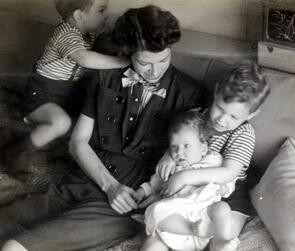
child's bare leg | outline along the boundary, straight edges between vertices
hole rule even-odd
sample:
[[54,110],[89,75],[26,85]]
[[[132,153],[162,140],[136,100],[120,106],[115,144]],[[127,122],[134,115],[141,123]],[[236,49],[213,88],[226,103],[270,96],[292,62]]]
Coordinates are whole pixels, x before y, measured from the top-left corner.
[[193,234],[192,229],[191,222],[186,219],[182,216],[178,214],[172,214],[160,222],[158,226],[158,229],[161,231],[177,234],[184,235],[191,235]]
[[37,124],[37,127],[33,130],[29,136],[21,140],[16,143],[10,143],[5,149],[2,154],[2,160],[5,165],[9,167],[14,166],[14,171],[16,171],[17,167],[22,168],[28,164],[25,162],[31,160],[31,154],[37,149],[42,147],[56,138],[66,133],[70,129],[71,125],[71,120],[69,116],[64,110],[57,105],[53,103],[47,103],[38,108],[26,117],[26,120]]
[[145,241],[142,248],[141,247],[141,251],[156,251],[154,250],[161,251],[168,251],[169,249],[159,238],[155,237],[149,236]]
[[236,212],[232,212],[228,204],[224,202],[219,202],[212,205],[208,208],[208,214],[212,222],[213,228],[213,238],[210,244],[210,251],[217,251],[236,250],[239,243],[237,238],[239,235],[245,223],[247,216]]
[[209,205],[208,212],[209,218],[211,219],[213,227],[213,234],[216,239],[229,240],[233,238],[232,227],[232,218],[231,214],[232,214],[231,210],[228,204],[224,202],[217,202],[210,206]]
[[18,242],[14,240],[10,240],[6,242],[2,248],[1,251],[28,251],[27,249]]
[[39,148],[45,146],[46,144],[63,135],[70,129],[71,125],[71,119],[67,113],[63,109],[57,105],[53,103],[47,103],[38,108],[26,117],[28,121],[38,124],[35,130],[31,133],[30,138],[34,147]]

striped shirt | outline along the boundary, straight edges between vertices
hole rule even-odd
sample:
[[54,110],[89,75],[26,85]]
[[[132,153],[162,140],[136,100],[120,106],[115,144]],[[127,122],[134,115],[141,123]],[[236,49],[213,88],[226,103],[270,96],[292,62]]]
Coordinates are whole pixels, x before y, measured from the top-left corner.
[[39,74],[48,78],[56,80],[71,80],[69,79],[78,80],[81,68],[69,55],[75,51],[81,49],[91,49],[97,34],[92,33],[90,34],[88,40],[77,28],[66,22],[61,22],[55,29],[46,46],[41,58],[37,61],[36,65],[36,69]]
[[210,138],[209,143],[209,150],[214,151],[221,153],[224,159],[231,159],[239,162],[243,164],[244,168],[238,178],[242,179],[246,177],[246,172],[248,168],[254,151],[255,143],[255,134],[254,130],[252,126],[249,122],[245,122],[234,130],[225,133],[220,135],[215,135]]

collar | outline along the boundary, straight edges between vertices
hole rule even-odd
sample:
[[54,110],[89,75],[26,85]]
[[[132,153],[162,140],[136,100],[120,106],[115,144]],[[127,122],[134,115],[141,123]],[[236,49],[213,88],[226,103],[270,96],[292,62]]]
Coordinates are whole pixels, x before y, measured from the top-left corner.
[[166,96],[166,89],[164,88],[160,88],[160,84],[159,82],[155,83],[150,83],[148,82],[141,76],[132,69],[130,68],[128,68],[123,74],[123,78],[121,79],[123,88],[131,87],[131,93],[134,85],[138,83],[142,84],[145,90],[163,98],[167,97]]

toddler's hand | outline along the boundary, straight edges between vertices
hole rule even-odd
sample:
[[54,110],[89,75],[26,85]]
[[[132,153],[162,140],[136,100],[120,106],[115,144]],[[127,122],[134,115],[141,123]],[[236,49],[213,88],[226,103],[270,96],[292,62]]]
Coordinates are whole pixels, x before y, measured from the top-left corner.
[[167,181],[169,177],[175,173],[176,167],[175,163],[171,157],[170,158],[169,154],[165,153],[164,155],[159,161],[156,167],[156,173],[165,181]]
[[140,187],[136,192],[135,190],[134,197],[136,198],[136,202],[138,203],[142,201],[142,200],[146,198],[146,195],[144,189]]

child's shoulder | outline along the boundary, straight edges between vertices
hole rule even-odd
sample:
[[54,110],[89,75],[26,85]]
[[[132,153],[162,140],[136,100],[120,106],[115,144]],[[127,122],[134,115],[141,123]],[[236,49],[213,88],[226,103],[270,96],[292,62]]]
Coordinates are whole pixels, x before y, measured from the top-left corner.
[[242,139],[246,141],[255,141],[255,131],[253,127],[250,122],[246,121],[238,127],[232,131],[231,130],[229,138],[232,139],[238,139],[236,138]]
[[62,36],[68,33],[75,34],[81,36],[83,36],[82,35],[78,29],[69,23],[67,22],[60,22],[55,28],[53,32],[53,37],[57,37]]
[[252,125],[249,121],[247,121],[243,123],[238,127],[234,130],[233,129],[233,133],[235,132],[239,133],[246,132],[252,134],[256,135],[255,134],[255,131],[253,126]]

